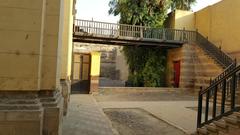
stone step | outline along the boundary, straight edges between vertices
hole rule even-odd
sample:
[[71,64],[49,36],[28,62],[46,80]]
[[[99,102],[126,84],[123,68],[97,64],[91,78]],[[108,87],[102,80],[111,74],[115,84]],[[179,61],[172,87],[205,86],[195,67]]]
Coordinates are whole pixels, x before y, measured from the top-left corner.
[[213,133],[217,133],[218,131],[217,127],[213,124],[208,125],[204,126],[208,129],[207,130]]
[[234,112],[233,115],[234,115],[239,118],[240,118],[240,112]]
[[203,127],[204,128],[198,128],[197,130],[199,134],[200,135],[208,135],[209,133],[207,129]]
[[212,122],[216,125],[216,127],[223,129],[227,129],[228,126],[227,125],[225,121],[223,120],[218,120],[220,121],[216,121]]
[[233,128],[239,128],[239,122],[237,118],[235,116],[235,118],[231,116],[227,116],[229,117],[223,117],[223,120],[226,121],[227,125]]

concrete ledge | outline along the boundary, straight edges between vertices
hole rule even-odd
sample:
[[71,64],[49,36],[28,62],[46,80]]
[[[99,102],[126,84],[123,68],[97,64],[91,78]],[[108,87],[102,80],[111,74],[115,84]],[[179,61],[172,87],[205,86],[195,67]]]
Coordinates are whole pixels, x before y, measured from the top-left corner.
[[178,88],[162,87],[156,88],[158,87],[99,87],[99,94],[107,94],[116,93],[120,93],[129,92],[127,93],[134,92],[132,93],[137,92],[167,92],[165,91],[170,92],[182,92],[187,91],[183,88]]

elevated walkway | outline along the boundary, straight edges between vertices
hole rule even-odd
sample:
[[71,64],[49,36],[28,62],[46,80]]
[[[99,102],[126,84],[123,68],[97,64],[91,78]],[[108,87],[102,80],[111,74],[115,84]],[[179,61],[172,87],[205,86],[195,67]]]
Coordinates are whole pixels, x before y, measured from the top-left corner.
[[126,46],[136,45],[137,46],[158,46],[170,48],[174,48],[179,47],[186,42],[196,41],[196,32],[194,31],[178,30],[176,29],[156,28],[141,26],[121,24],[118,24],[103,22],[84,20],[80,20],[76,19],[74,24],[73,39],[74,42],[81,42],[101,44],[117,45]]

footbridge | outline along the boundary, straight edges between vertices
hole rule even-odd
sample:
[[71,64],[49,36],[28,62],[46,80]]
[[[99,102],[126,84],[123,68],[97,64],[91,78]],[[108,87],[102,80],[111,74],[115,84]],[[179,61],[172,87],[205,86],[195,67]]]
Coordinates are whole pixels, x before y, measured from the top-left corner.
[[191,31],[175,29],[161,28],[155,28],[143,26],[120,24],[111,23],[95,21],[76,19],[74,23],[73,37],[73,41],[76,42],[81,42],[101,44],[117,45],[126,46],[136,45],[137,46],[159,46],[163,47],[172,48],[179,47],[186,42],[193,42],[196,40],[197,32],[195,31]]

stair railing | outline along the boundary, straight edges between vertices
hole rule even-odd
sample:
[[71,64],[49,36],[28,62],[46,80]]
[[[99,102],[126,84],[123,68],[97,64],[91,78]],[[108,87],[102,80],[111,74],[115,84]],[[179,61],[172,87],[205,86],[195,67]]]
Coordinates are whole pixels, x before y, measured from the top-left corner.
[[[212,122],[213,121],[221,119],[224,116],[226,116],[232,113],[232,112],[240,110],[240,107],[236,105],[240,103],[239,99],[236,99],[236,91],[240,82],[240,66],[236,66],[236,62],[234,62],[235,66],[235,67],[228,71],[219,79],[218,79],[211,83],[211,85],[207,88],[203,90],[202,87],[199,93],[198,106],[197,127],[200,128],[206,124],[208,124]],[[228,104],[227,102],[228,97],[227,95],[227,91],[230,91],[229,96],[230,94],[230,100]],[[228,87],[227,84],[231,84]]]
[[228,54],[223,51],[222,50],[220,46],[219,48],[212,43],[206,38],[198,32],[197,31],[196,38],[196,42],[199,47],[200,47],[212,57],[222,66],[225,68],[229,67],[233,62],[233,60]]

